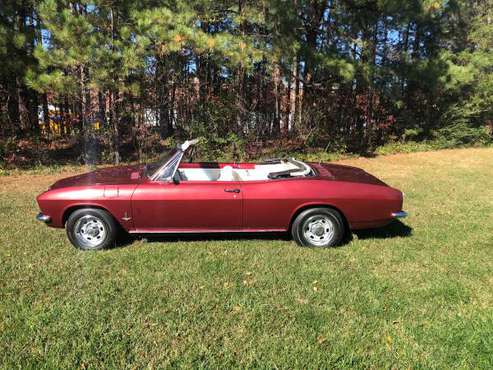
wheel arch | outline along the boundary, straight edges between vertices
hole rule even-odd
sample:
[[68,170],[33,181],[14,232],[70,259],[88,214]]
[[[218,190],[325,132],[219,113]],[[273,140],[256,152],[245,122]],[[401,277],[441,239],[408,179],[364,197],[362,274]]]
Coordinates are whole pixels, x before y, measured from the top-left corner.
[[346,216],[342,211],[341,209],[331,204],[325,203],[312,203],[310,204],[306,204],[299,207],[298,207],[292,215],[290,221],[288,229],[288,232],[291,232],[293,223],[298,216],[300,214],[304,211],[309,209],[316,208],[327,208],[332,209],[338,212],[341,216],[343,221],[345,232],[346,233],[350,231],[350,226]]
[[64,211],[62,217],[62,224],[64,228],[68,219],[73,212],[80,209],[87,209],[85,208],[94,209],[98,209],[102,210],[106,212],[113,218],[117,225],[121,225],[119,222],[109,210],[103,206],[96,204],[86,203],[88,204],[79,204],[68,206]]

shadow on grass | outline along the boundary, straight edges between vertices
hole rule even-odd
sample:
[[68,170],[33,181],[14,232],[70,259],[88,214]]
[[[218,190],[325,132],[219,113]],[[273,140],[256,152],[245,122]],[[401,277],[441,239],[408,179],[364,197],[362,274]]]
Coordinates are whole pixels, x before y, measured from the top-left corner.
[[287,233],[239,233],[233,232],[235,233],[197,233],[175,234],[143,234],[141,235],[121,234],[114,247],[115,249],[128,247],[137,240],[141,240],[147,243],[172,243],[192,241],[202,242],[209,241],[243,240],[281,240],[288,241],[292,240],[291,236]]
[[[158,242],[165,243],[173,243],[187,241],[214,241],[237,240],[278,240],[289,241],[293,239],[289,233],[275,232],[277,233],[207,233],[173,234],[131,235],[127,234],[122,236],[115,247],[118,248],[125,247],[140,239],[150,243],[154,243]],[[353,238],[353,234],[357,235],[359,239],[387,239],[397,237],[409,237],[412,233],[412,228],[396,220],[386,226],[378,229],[359,230],[352,233],[347,233],[341,245],[342,247],[349,243]]]
[[395,220],[391,222],[391,223],[384,227],[375,229],[357,230],[353,231],[354,234],[358,236],[359,239],[385,239],[397,237],[407,237],[412,235],[412,228],[406,225],[399,220]]
[[291,236],[287,233],[238,233],[198,233],[176,234],[164,234],[140,235],[134,237],[130,236],[130,243],[136,240],[140,239],[146,242],[152,243],[157,242],[172,243],[188,241],[215,241],[238,240],[283,240],[287,241],[291,240]]

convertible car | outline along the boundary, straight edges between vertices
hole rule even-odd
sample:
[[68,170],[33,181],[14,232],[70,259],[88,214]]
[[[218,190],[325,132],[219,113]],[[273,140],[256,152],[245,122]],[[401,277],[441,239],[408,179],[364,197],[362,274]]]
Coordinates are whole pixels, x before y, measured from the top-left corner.
[[125,231],[131,234],[198,233],[209,232],[290,232],[299,246],[328,247],[341,243],[346,233],[356,229],[364,229],[384,226],[394,219],[407,216],[402,210],[403,194],[365,171],[349,166],[320,163],[306,163],[293,159],[273,159],[258,163],[189,163],[182,160],[188,148],[198,141],[192,140],[179,145],[158,162],[145,165],[106,168],[59,180],[37,198],[40,209],[37,219],[55,228],[65,228],[69,239],[75,247],[85,250],[99,250],[113,245],[119,232]]

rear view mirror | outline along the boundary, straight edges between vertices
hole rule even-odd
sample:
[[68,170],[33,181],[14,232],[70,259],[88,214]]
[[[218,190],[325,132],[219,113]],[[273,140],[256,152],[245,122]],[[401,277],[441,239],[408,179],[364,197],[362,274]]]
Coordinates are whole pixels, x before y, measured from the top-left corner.
[[173,176],[172,180],[175,185],[179,184],[180,182],[180,178],[177,170]]

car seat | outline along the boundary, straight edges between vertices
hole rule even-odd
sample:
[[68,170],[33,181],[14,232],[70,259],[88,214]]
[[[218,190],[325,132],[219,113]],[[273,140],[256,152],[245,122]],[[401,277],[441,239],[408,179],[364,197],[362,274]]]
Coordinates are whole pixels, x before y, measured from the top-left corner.
[[217,181],[239,181],[238,177],[235,172],[233,168],[233,167],[228,165],[228,166],[223,167],[221,170],[220,175]]

